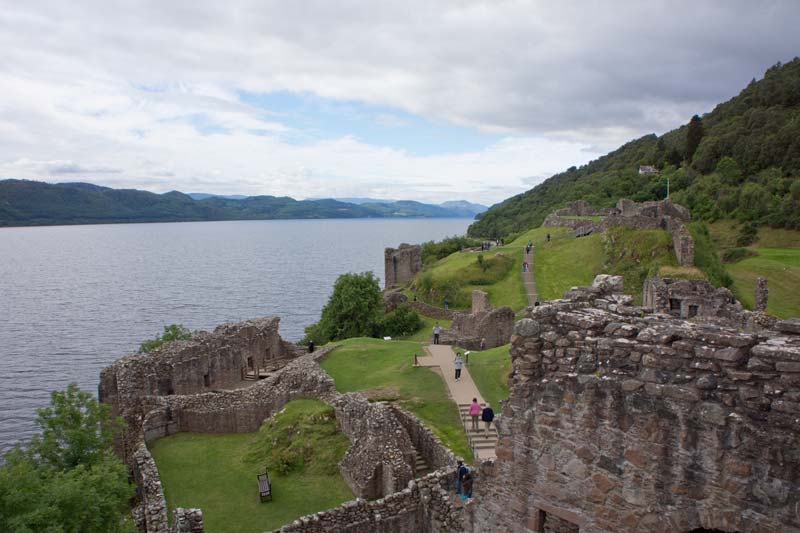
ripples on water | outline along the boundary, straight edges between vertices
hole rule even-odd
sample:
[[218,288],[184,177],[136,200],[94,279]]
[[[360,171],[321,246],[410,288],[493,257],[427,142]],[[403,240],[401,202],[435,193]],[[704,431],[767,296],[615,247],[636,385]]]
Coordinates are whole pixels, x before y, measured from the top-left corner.
[[121,356],[135,351],[141,341],[159,334],[165,324],[180,323],[189,328],[210,330],[220,323],[270,315],[281,316],[281,336],[294,342],[303,336],[303,327],[317,320],[335,280],[341,273],[371,271],[383,278],[383,248],[405,242],[421,242],[464,233],[470,219],[358,220],[333,220],[250,221],[3,228],[0,233],[0,451],[31,435],[36,408],[48,405],[50,391],[64,388],[70,382],[76,382],[85,390],[96,391],[100,370]]

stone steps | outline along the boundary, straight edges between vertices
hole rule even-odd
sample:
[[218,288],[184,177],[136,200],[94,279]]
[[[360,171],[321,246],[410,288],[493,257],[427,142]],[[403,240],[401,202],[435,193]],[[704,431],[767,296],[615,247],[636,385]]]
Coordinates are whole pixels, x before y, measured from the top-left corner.
[[477,431],[472,429],[472,421],[469,412],[469,404],[459,404],[459,409],[464,427],[476,455],[476,459],[492,458],[495,457],[495,449],[498,436],[496,429],[493,424],[488,433],[485,430],[485,423],[479,420],[479,428]]
[[415,478],[419,478],[426,475],[432,471],[431,469],[425,460],[419,453],[415,448],[415,457],[414,466]]

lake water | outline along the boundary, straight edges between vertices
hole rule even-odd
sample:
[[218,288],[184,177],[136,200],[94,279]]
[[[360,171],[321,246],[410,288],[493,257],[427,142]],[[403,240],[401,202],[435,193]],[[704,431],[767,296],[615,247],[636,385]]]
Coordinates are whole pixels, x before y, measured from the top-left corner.
[[123,355],[136,351],[140,342],[161,333],[163,326],[178,322],[191,329],[209,330],[224,322],[273,315],[281,316],[281,335],[292,342],[302,338],[304,326],[316,321],[336,279],[341,273],[371,271],[383,279],[383,248],[405,242],[416,243],[464,233],[471,219],[352,219],[334,220],[248,221],[5,228],[0,230],[0,451],[31,435],[36,408],[48,405],[50,390],[62,389],[72,381],[95,394],[100,370]]

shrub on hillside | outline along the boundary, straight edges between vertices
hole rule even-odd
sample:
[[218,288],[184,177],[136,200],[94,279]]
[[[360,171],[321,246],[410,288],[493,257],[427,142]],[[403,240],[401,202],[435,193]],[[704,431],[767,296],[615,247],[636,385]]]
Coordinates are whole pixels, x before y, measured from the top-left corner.
[[180,324],[173,324],[168,326],[164,326],[164,331],[162,335],[158,336],[151,340],[141,343],[139,349],[139,353],[148,353],[165,343],[177,340],[189,340],[192,336],[192,332]]
[[725,251],[722,256],[723,263],[734,263],[742,260],[746,258],[755,256],[758,254],[748,248],[740,247],[738,248],[732,248]]
[[371,271],[362,273],[349,273],[341,275],[334,284],[333,292],[322,310],[320,321],[305,328],[306,336],[300,343],[307,343],[312,340],[319,345],[332,341],[354,337],[375,336],[381,331],[379,326],[384,313],[384,305],[378,280]]
[[393,311],[385,315],[380,322],[379,327],[380,331],[379,335],[395,337],[412,335],[418,331],[424,326],[424,322],[417,313],[409,305],[402,305]]
[[430,241],[422,244],[422,261],[424,266],[429,265],[443,258],[464,248],[469,248],[481,245],[479,240],[461,236],[455,236],[446,238],[439,242]]
[[38,410],[36,424],[41,431],[24,447],[19,445],[4,457],[4,463],[0,470],[0,531],[16,532],[47,531],[93,532],[100,531],[115,532],[136,531],[128,517],[128,501],[136,492],[129,482],[127,468],[113,453],[112,448],[115,437],[124,425],[120,419],[112,419],[109,405],[101,404],[88,393],[80,390],[76,384],[70,384],[66,391],[56,391],[51,394],[51,407]]

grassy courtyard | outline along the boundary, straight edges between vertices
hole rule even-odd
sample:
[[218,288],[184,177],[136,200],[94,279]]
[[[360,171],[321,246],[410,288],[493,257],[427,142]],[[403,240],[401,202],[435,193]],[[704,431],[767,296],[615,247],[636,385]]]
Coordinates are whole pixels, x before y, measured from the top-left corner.
[[446,386],[441,377],[429,368],[413,366],[413,353],[423,355],[422,348],[418,342],[402,341],[386,341],[369,338],[347,339],[321,362],[321,366],[334,378],[338,392],[361,391],[372,399],[393,400],[415,414],[455,453],[471,462],[472,456],[456,404],[451,400]]
[[[301,516],[336,506],[354,497],[338,470],[337,464],[349,445],[348,439],[337,430],[332,408],[316,400],[296,400],[288,404],[272,421],[265,424],[258,433],[240,434],[208,434],[180,433],[151,442],[149,447],[158,467],[170,513],[176,507],[199,507],[203,509],[206,532],[258,532],[275,529]],[[260,503],[256,476],[269,462],[274,501]]]

